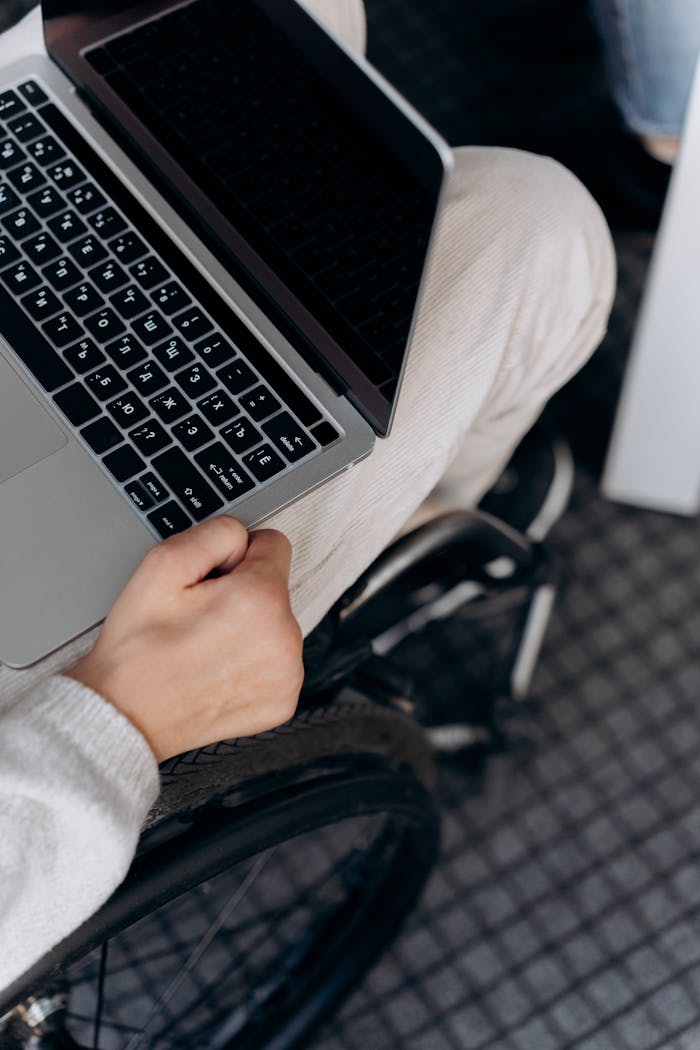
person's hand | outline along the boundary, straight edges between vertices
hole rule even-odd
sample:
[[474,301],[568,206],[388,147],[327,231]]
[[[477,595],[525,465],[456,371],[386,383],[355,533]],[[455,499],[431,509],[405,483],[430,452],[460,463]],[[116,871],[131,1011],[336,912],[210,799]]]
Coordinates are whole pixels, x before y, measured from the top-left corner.
[[94,648],[68,674],[110,700],[144,735],[159,762],[181,752],[223,739],[255,734],[285,722],[295,710],[303,678],[301,631],[291,612],[288,589],[291,549],[284,535],[267,529],[249,534],[243,525],[229,517],[219,517],[164,541],[149,552],[124,589],[105,622]]

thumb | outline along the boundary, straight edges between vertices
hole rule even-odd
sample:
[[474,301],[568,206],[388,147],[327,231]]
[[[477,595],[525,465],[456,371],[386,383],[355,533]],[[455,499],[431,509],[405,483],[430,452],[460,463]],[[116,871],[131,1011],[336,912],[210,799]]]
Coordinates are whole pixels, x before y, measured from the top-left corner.
[[247,552],[249,539],[247,528],[235,519],[227,516],[220,516],[167,539],[149,552],[127,585],[124,595],[133,588],[138,588],[142,599],[149,588],[174,591],[190,587],[199,583],[215,570],[227,573],[243,560]]

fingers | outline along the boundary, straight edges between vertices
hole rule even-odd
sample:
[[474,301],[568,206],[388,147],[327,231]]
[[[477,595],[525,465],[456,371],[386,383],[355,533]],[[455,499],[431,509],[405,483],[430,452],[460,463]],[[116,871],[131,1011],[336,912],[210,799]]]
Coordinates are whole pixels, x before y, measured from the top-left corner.
[[130,582],[129,587],[136,586],[143,590],[150,587],[176,589],[193,586],[205,579],[215,569],[227,573],[243,560],[248,549],[249,536],[246,528],[232,517],[220,516],[170,538],[152,549],[146,557]]

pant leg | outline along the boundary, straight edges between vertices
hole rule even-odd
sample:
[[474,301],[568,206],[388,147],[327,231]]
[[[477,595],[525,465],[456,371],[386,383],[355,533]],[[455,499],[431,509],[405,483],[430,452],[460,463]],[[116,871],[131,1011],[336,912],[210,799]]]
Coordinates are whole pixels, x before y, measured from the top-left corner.
[[268,524],[285,532],[293,543],[292,601],[303,628],[307,633],[331,605],[384,548],[448,469],[451,481],[458,479],[476,503],[548,398],[585,362],[603,336],[614,292],[615,268],[610,236],[599,209],[579,182],[554,161],[510,150],[471,148],[457,150],[445,208],[440,218],[413,345],[391,435],[378,443],[370,458],[272,518]]

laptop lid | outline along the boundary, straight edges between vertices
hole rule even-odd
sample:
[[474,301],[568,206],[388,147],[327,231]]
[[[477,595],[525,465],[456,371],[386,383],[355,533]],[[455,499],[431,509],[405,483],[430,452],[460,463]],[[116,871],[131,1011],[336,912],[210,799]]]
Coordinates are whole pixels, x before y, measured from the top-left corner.
[[129,4],[119,0],[43,0],[44,31],[49,54],[66,72],[113,135],[136,158],[157,187],[305,357],[354,404],[380,435],[388,433],[396,402],[449,152],[445,144],[373,70],[340,47],[295,0],[150,0]]

